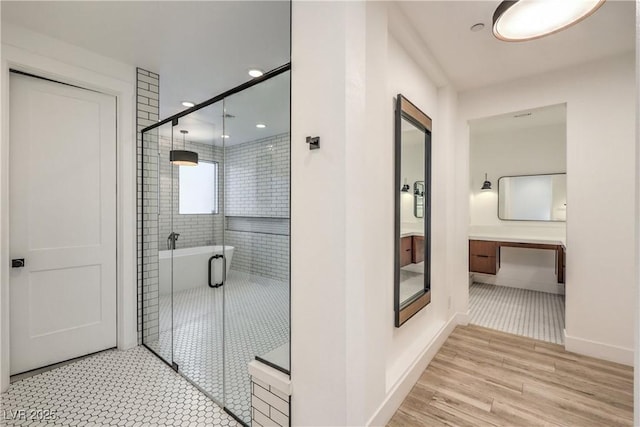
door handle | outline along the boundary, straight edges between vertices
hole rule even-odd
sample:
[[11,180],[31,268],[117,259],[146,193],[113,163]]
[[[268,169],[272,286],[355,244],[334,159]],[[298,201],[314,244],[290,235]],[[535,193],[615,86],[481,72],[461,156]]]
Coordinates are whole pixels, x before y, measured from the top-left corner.
[[19,258],[21,259],[12,259],[11,263],[11,267],[14,268],[21,268],[25,266],[25,259],[23,258]]

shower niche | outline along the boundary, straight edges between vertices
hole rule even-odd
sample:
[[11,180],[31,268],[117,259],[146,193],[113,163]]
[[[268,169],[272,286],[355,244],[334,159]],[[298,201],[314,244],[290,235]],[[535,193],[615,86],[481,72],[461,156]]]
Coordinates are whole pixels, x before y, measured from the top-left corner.
[[287,64],[195,107],[143,130],[142,217],[142,340],[145,346],[244,424],[251,424],[251,394],[248,363],[256,359],[289,374],[290,304],[289,254],[290,187],[290,68]]

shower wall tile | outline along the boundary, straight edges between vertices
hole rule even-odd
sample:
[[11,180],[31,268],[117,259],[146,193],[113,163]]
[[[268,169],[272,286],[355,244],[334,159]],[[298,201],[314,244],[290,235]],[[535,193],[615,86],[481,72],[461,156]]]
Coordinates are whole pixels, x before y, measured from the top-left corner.
[[290,146],[289,132],[254,141],[231,146],[226,148],[225,156],[226,194],[226,216],[289,218]]
[[[290,157],[290,137],[288,132],[266,138],[228,147],[225,152],[226,216],[232,221],[235,216],[237,224],[250,222],[255,230],[267,230],[274,227],[272,217],[289,221]],[[225,244],[235,247],[231,268],[271,278],[289,280],[289,229],[288,225],[271,230],[271,233],[227,230],[225,237]]]
[[143,140],[141,130],[157,122],[159,114],[159,75],[137,67],[137,112],[136,117],[137,137],[137,248],[138,342],[142,343],[143,333],[146,338],[157,338],[158,330],[158,229],[157,178],[158,164],[156,155],[158,144],[158,135],[157,130],[148,132]]
[[268,426],[287,427],[291,425],[290,420],[291,381],[288,376],[270,367],[263,365],[257,361],[253,361],[249,363],[249,373],[251,376],[251,410],[252,426]]
[[231,246],[235,247],[233,255],[231,268],[237,270],[251,273],[265,277],[283,280],[289,280],[289,235],[281,235],[247,232],[227,231],[225,238],[225,245]]

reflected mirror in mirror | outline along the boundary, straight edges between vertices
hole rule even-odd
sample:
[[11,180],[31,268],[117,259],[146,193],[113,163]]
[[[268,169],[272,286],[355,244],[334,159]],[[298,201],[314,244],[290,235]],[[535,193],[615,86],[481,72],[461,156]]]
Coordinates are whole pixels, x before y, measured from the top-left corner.
[[529,175],[515,176],[505,176],[498,179],[498,217],[502,220],[527,221],[566,221],[566,200],[567,190],[565,173],[552,174]]
[[[398,94],[396,112],[396,184],[395,199],[396,209],[395,312],[396,316],[395,321],[396,327],[400,326],[430,302],[430,165],[431,143],[431,119],[401,95]],[[413,183],[410,191],[408,183]]]

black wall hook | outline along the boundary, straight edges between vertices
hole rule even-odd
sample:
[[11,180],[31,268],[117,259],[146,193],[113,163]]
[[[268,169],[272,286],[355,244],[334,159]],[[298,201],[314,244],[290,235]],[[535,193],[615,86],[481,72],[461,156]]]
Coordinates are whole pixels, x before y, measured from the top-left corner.
[[306,139],[306,143],[310,144],[309,145],[309,149],[312,150],[319,149],[320,147],[320,136],[314,137],[307,136]]

